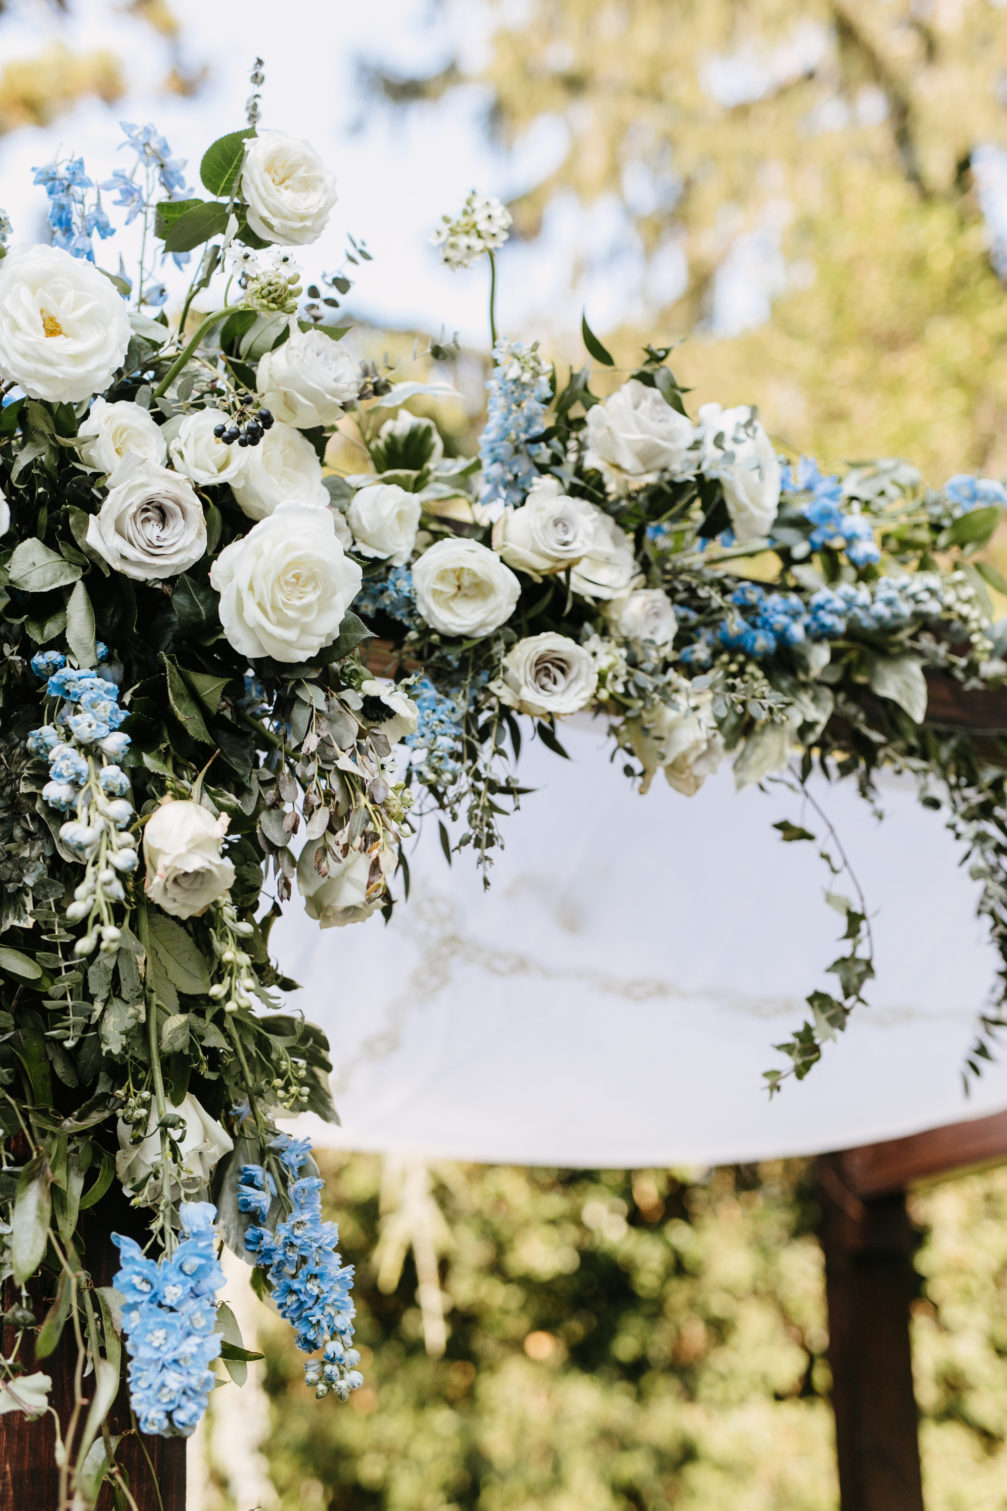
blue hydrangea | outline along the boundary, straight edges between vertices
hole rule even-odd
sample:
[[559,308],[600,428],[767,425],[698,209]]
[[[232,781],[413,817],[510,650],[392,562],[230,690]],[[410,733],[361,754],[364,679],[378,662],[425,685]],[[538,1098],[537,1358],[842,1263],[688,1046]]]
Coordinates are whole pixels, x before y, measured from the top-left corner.
[[510,507],[520,505],[538,476],[537,460],[543,455],[544,448],[532,440],[546,428],[546,407],[551,395],[549,372],[533,345],[502,340],[493,347],[493,370],[487,385],[488,397],[487,421],[480,439],[479,453],[482,467],[480,488],[483,504]]
[[215,1381],[209,1364],[220,1354],[221,1339],[214,1331],[218,1304],[217,1295],[225,1279],[216,1257],[213,1225],[217,1214],[211,1203],[181,1203],[179,1213],[183,1237],[169,1258],[156,1261],[145,1257],[135,1240],[116,1234],[111,1235],[120,1252],[121,1266],[112,1283],[123,1298],[123,1331],[130,1360],[128,1372],[130,1399],[142,1432],[164,1436],[191,1434],[205,1410]]
[[366,619],[379,613],[383,613],[409,627],[417,622],[414,585],[411,571],[403,567],[393,567],[385,574],[380,573],[365,577],[362,586],[353,603],[354,612]]

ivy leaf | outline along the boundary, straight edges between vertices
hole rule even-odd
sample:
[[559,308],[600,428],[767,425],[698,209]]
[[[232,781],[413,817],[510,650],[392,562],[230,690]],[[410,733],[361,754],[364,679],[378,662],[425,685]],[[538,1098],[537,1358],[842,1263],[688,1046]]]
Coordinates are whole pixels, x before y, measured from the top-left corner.
[[165,914],[152,911],[148,917],[152,947],[170,980],[177,990],[190,995],[204,996],[209,991],[210,979],[206,962],[198,946],[182,925]]
[[869,686],[879,696],[894,702],[905,711],[916,724],[922,723],[927,709],[927,687],[921,660],[917,656],[908,653],[895,656],[879,656],[872,659],[869,674]]
[[582,335],[585,347],[590,355],[597,361],[612,368],[615,364],[614,359],[607,349],[592,331],[587,321],[585,312],[582,316]]
[[41,1265],[47,1247],[50,1212],[50,1180],[48,1168],[41,1156],[36,1156],[21,1173],[13,1211],[10,1239],[10,1260],[15,1282],[23,1285]]
[[237,181],[244,158],[246,140],[256,135],[253,128],[245,128],[225,135],[215,140],[206,151],[200,163],[200,178],[205,188],[212,194],[222,196],[231,195]]
[[66,632],[67,643],[80,668],[93,668],[97,663],[94,613],[86,587],[82,581],[77,581],[67,603]]
[[227,205],[219,201],[197,203],[174,221],[166,230],[163,238],[165,252],[178,253],[192,250],[226,229],[228,218]]
[[82,568],[70,562],[36,538],[28,538],[15,547],[8,566],[9,579],[12,585],[27,592],[43,592],[76,582],[82,575]]

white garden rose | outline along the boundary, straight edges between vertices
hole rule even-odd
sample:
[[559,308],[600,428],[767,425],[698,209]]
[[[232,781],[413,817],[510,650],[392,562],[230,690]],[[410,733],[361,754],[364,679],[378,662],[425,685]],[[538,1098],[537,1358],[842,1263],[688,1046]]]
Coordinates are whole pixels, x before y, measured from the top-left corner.
[[500,700],[521,712],[541,717],[571,714],[588,706],[595,694],[598,680],[597,666],[590,652],[568,637],[553,631],[519,640],[504,657],[502,678],[492,685]]
[[781,482],[780,463],[769,437],[750,406],[739,406],[725,410],[720,405],[711,403],[701,407],[698,415],[702,445],[702,470],[707,475],[721,480],[734,534],[740,543],[767,536],[778,513]]
[[418,496],[395,484],[376,483],[363,488],[354,494],[346,512],[359,554],[369,557],[388,560],[392,565],[401,566],[407,562],[414,547],[422,510]]
[[362,582],[361,568],[346,555],[338,539],[332,511],[312,505],[284,504],[256,524],[246,536],[229,544],[211,566],[210,582],[220,595],[219,613],[226,637],[234,649],[251,659],[268,656],[285,663],[304,662],[336,638],[342,621]]
[[0,261],[0,375],[20,385],[30,397],[55,402],[77,403],[106,388],[124,359],[131,333],[127,305],[109,280],[87,261],[73,257],[66,250],[46,245],[15,248]]
[[677,621],[671,601],[662,590],[642,588],[610,601],[606,610],[606,616],[613,631],[623,639],[638,642],[650,641],[660,648],[670,648],[677,632]]
[[233,494],[241,510],[252,520],[262,520],[283,502],[328,507],[329,496],[323,482],[322,467],[314,447],[295,427],[277,421],[263,436],[259,446],[246,450],[240,471],[231,485]]
[[337,196],[334,181],[310,143],[270,129],[247,139],[239,189],[248,206],[247,217],[251,230],[266,241],[285,244],[306,244],[316,241],[323,231]]
[[632,541],[607,513],[590,505],[594,524],[593,537],[588,551],[573,568],[570,580],[573,590],[582,596],[594,600],[607,600],[628,593],[640,579]]
[[0,490],[0,538],[6,533],[10,526],[11,517],[9,504],[6,498]]
[[[318,844],[307,844],[301,854],[297,869],[297,882],[309,917],[318,921],[322,928],[344,926],[367,919],[383,904],[385,892],[384,877],[387,857],[382,853],[376,865],[370,854],[352,850],[341,860],[328,855],[323,841]],[[326,875],[319,874],[319,863],[326,869]]]
[[302,429],[335,425],[344,412],[344,406],[356,398],[361,385],[360,364],[342,343],[317,330],[301,331],[294,327],[287,341],[265,354],[259,362],[257,384],[263,402],[277,419]]
[[469,538],[452,537],[439,540],[423,554],[412,570],[418,612],[428,625],[445,635],[478,638],[489,634],[507,621],[516,606],[520,593],[520,581],[494,552]]
[[201,916],[211,904],[228,891],[234,880],[235,870],[233,863],[221,854],[222,841],[228,826],[227,815],[214,817],[207,808],[191,800],[169,800],[156,809],[146,822],[143,833],[143,851],[146,873],[144,886],[148,898],[164,911],[179,919]]
[[[175,1129],[173,1135],[180,1157],[179,1165],[171,1164],[169,1185],[173,1194],[191,1194],[196,1190],[207,1186],[214,1168],[222,1157],[233,1150],[233,1142],[221,1124],[209,1114],[193,1094],[187,1093],[179,1105],[169,1110],[183,1120],[183,1127]],[[117,1125],[119,1151],[116,1157],[116,1174],[127,1196],[132,1196],[141,1191],[152,1174],[156,1177],[153,1186],[144,1193],[151,1197],[161,1193],[160,1168],[164,1159],[158,1109],[152,1103],[145,1137],[138,1143],[132,1142],[132,1128],[121,1119]]]
[[712,713],[712,693],[707,689],[688,689],[683,692],[683,706],[674,707],[661,703],[646,708],[639,718],[628,720],[624,728],[629,746],[645,767],[640,792],[647,793],[657,769],[662,769],[669,784],[684,795],[694,795],[706,779],[716,771],[726,752]]
[[78,431],[81,460],[88,466],[106,475],[113,474],[125,460],[139,460],[162,466],[166,459],[166,444],[163,433],[148,411],[132,401],[125,400],[109,403],[101,397],[96,397]]
[[235,444],[227,445],[212,433],[220,424],[231,425],[230,417],[217,408],[207,408],[185,416],[169,445],[170,460],[176,470],[202,486],[213,486],[225,483],[233,483],[242,473],[247,452]]
[[557,478],[547,476],[534,484],[522,506],[506,509],[493,526],[493,547],[507,564],[536,578],[563,570],[578,562],[590,549],[595,537],[595,511],[591,503],[565,495]]
[[695,470],[689,449],[694,439],[694,430],[690,421],[670,405],[656,388],[646,385],[637,379],[630,379],[604,402],[592,406],[586,417],[585,434],[587,442],[585,461],[588,466],[598,468],[614,487],[621,489],[642,485],[665,473],[675,476],[688,475]]
[[207,540],[206,525],[201,503],[190,482],[171,470],[148,462],[122,463],[113,475],[114,481],[97,514],[89,519],[85,541],[115,570],[138,581],[160,580],[182,574],[205,554]]

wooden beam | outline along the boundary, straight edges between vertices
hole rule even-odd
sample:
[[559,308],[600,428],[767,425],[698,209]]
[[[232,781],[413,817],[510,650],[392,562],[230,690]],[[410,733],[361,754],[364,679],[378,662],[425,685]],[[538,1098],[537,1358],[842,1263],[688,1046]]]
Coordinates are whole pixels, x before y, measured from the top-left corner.
[[845,1150],[836,1158],[842,1161],[843,1178],[850,1191],[863,1200],[899,1192],[915,1182],[941,1177],[968,1168],[1007,1160],[1007,1111],[944,1126],[921,1133]]

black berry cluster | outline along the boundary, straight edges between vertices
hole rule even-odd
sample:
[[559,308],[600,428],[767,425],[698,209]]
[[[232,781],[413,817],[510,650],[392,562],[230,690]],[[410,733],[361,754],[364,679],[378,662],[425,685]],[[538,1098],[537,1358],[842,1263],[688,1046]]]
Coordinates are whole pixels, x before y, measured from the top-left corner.
[[226,445],[237,443],[239,447],[256,446],[260,443],[265,432],[274,425],[274,417],[268,409],[262,408],[242,425],[234,421],[229,424],[221,423],[215,426],[213,432],[214,436]]

